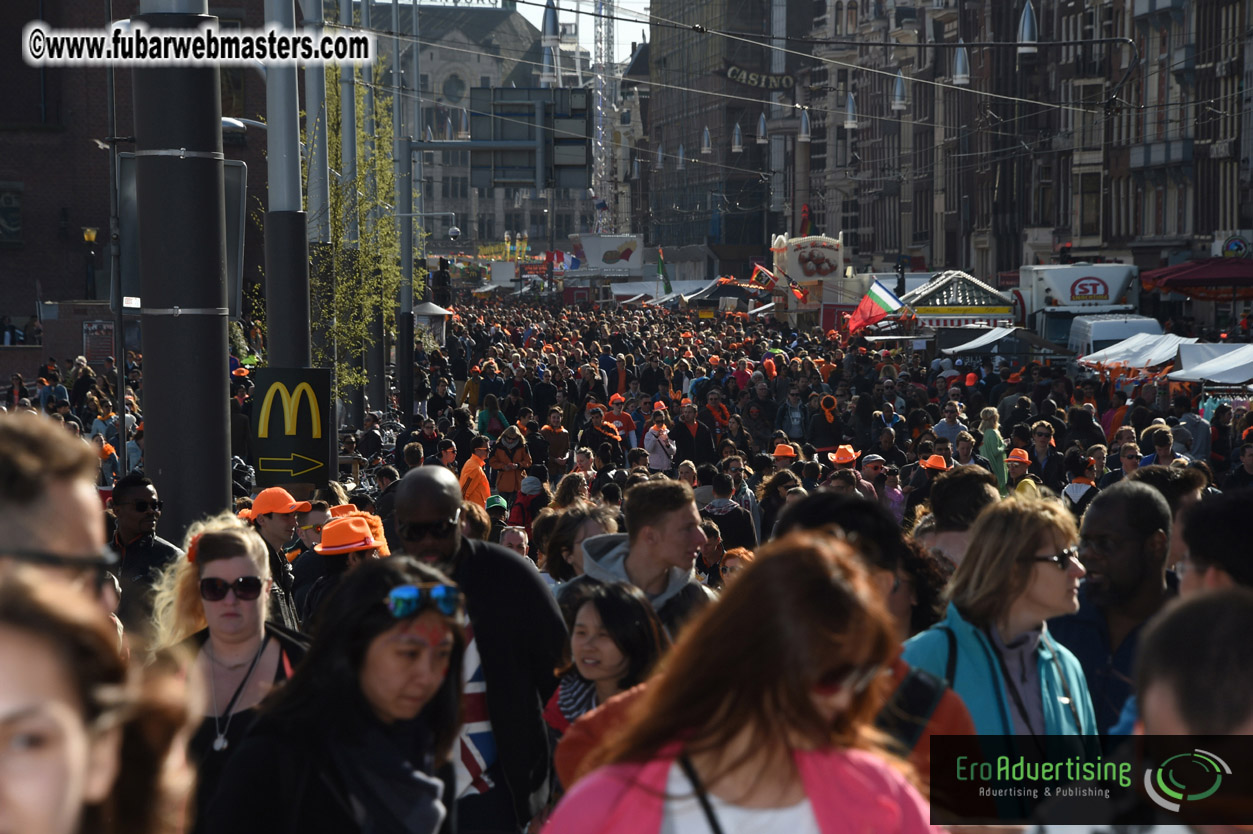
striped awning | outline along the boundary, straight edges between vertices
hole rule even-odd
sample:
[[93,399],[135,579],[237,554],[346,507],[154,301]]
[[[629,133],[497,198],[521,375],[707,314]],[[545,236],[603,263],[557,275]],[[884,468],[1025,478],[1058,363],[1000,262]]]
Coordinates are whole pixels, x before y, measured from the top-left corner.
[[973,324],[985,324],[993,326],[1009,326],[1013,317],[1001,315],[967,316],[951,317],[920,315],[917,320],[922,325],[932,327],[960,327]]

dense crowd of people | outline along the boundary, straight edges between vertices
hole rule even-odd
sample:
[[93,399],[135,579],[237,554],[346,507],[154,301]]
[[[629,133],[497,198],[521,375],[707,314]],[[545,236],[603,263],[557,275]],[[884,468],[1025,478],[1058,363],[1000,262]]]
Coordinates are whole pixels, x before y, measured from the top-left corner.
[[[959,818],[930,788],[934,737],[1053,739],[1075,757],[1112,756],[1128,733],[1253,734],[1253,555],[1239,519],[1253,508],[1253,419],[1245,402],[1001,356],[967,363],[855,338],[732,317],[709,320],[658,310],[573,310],[487,303],[460,307],[444,348],[417,351],[414,407],[374,414],[343,438],[370,470],[372,493],[335,480],[320,489],[250,488],[169,541],[158,535],[163,502],[137,457],[110,471],[108,430],[140,431],[112,414],[107,383],[91,382],[64,415],[55,376],[45,405],[16,379],[0,426],[0,677],[0,830],[20,832],[577,832],[921,831]],[[231,394],[245,470],[250,388],[241,373]]]

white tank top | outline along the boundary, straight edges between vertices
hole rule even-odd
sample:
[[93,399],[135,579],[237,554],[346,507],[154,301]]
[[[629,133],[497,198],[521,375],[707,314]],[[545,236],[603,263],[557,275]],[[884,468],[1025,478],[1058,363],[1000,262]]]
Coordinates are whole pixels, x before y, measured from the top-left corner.
[[[713,795],[707,796],[724,834],[772,834],[779,831],[788,834],[820,834],[820,830],[809,798],[785,808],[746,808],[726,802]],[[676,760],[669,772],[660,834],[712,834],[712,829],[690,782]]]

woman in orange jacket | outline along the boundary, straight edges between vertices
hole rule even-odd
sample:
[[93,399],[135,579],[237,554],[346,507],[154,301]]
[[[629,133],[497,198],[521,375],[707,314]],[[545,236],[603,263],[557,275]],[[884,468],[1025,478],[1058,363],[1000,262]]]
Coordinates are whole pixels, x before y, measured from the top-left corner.
[[492,469],[498,473],[496,484],[497,490],[511,505],[514,501],[523,479],[527,475],[527,470],[533,463],[517,425],[510,425],[501,435],[489,460]]

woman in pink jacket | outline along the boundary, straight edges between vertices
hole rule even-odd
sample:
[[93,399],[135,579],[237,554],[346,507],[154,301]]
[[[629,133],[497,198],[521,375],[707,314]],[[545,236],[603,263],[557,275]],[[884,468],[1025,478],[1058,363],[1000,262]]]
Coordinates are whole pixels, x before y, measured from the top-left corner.
[[926,804],[907,778],[908,765],[876,747],[872,729],[888,662],[897,650],[891,619],[854,554],[841,542],[795,533],[766,546],[718,602],[687,627],[660,675],[648,688],[623,735],[603,749],[603,767],[576,783],[555,810],[545,834],[704,834],[770,830],[799,834],[842,832],[920,832],[930,830]]

